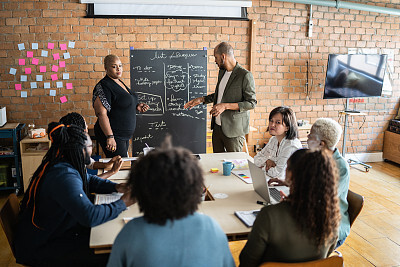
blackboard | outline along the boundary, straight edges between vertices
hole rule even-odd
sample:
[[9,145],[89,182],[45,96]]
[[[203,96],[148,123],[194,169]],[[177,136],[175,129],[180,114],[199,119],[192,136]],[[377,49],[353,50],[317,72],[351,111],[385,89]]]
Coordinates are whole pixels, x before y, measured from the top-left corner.
[[168,132],[172,137],[173,146],[182,146],[197,154],[206,152],[206,125],[207,111],[206,106],[201,104],[189,110],[183,108],[184,104],[194,98],[207,95],[207,50],[140,50],[130,49],[130,65],[131,87],[138,95],[138,102],[147,104],[151,107],[146,113],[137,113],[137,120],[136,129],[133,138],[133,156],[137,156],[147,144],[152,147],[159,147]]

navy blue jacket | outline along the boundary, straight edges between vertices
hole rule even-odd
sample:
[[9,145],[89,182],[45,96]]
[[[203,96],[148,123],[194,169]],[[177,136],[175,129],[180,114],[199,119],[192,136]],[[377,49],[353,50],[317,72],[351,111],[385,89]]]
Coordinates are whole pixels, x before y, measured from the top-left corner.
[[[32,218],[33,208],[26,208],[20,214],[19,220],[16,233],[15,246],[17,262],[25,263],[44,259],[50,255],[58,254],[63,249],[63,253],[77,249],[73,244],[72,240],[79,238],[79,235],[88,235],[90,228],[116,218],[126,207],[124,202],[120,200],[110,204],[94,205],[89,199],[83,189],[83,183],[78,171],[67,163],[58,163],[49,169],[37,194],[34,222],[40,229],[34,226],[32,222]],[[87,175],[89,192],[94,193],[108,193],[115,192],[115,183],[105,180],[93,175]]]

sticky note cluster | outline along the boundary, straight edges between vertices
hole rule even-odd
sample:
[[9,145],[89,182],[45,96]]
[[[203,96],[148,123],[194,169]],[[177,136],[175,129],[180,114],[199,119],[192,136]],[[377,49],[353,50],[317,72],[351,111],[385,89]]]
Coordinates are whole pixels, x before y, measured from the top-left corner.
[[[66,72],[62,73],[61,72],[66,70],[66,63],[71,57],[69,50],[75,48],[75,42],[71,41],[66,41],[64,42],[47,42],[43,44],[35,43],[26,46],[24,42],[17,45],[18,50],[21,51],[22,57],[18,59],[18,65],[20,69],[12,66],[9,70],[9,74],[16,76],[18,73],[20,82],[14,84],[15,90],[21,91],[20,95],[25,98],[32,94],[27,91],[22,91],[25,89],[31,90],[39,88],[49,89],[49,95],[56,96],[58,90],[54,90],[51,88],[65,88],[71,90],[73,86],[72,82],[63,82],[58,79],[66,80],[70,80],[70,74]],[[66,96],[60,96],[59,99],[61,103],[65,103],[68,101]],[[49,61],[48,57],[55,62],[45,65]],[[65,68],[62,71],[61,68]]]

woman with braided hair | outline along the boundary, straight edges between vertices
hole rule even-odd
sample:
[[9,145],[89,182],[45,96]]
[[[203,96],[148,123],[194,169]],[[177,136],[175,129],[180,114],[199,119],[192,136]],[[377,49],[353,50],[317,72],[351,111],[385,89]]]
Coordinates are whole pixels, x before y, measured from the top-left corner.
[[[109,169],[109,171],[103,173],[97,176],[104,179],[107,179],[118,172],[123,164],[121,156],[118,155],[113,157],[110,161],[106,162],[99,162],[90,157],[90,163],[86,165],[86,168],[93,170],[102,169]],[[82,128],[84,132],[88,133],[88,128],[86,122],[84,118],[81,114],[75,112],[71,112],[61,118],[59,122],[66,125],[70,125],[73,124]]]
[[[89,162],[92,149],[92,143],[89,136],[79,127],[75,125],[67,125],[51,122],[48,128],[48,135],[53,144],[44,157],[42,162],[32,177],[21,205],[15,240],[15,247],[16,259],[18,263],[34,266],[105,266],[109,255],[95,255],[89,247],[89,238],[90,228],[116,218],[121,212],[134,203],[125,185],[119,185],[86,173],[85,164]],[[125,193],[120,200],[109,204],[99,205],[92,204],[87,196],[91,193],[109,193],[118,191]]]
[[240,266],[258,266],[264,262],[303,262],[326,258],[335,248],[340,220],[339,202],[337,195],[337,183],[338,177],[336,165],[330,154],[325,150],[307,150],[303,149],[297,151],[289,158],[286,173],[286,180],[290,186],[290,196],[278,204],[264,207],[257,216],[247,242],[240,255]]

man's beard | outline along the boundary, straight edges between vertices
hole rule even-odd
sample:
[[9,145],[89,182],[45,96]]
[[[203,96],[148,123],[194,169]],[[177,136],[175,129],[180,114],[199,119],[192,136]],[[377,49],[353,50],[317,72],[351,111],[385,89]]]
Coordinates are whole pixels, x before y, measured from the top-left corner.
[[225,63],[225,62],[223,59],[221,64],[219,64],[219,69],[222,70],[226,70]]
[[84,163],[85,165],[89,165],[91,162],[91,158],[88,152],[86,150],[84,153]]

